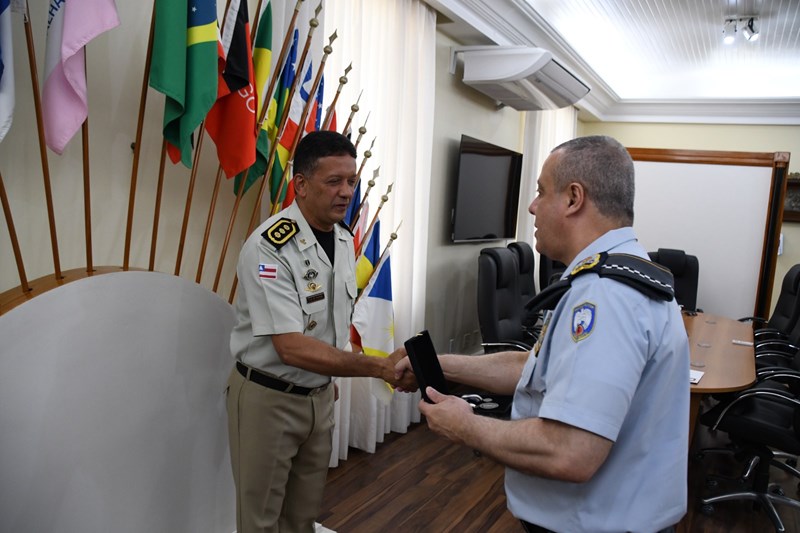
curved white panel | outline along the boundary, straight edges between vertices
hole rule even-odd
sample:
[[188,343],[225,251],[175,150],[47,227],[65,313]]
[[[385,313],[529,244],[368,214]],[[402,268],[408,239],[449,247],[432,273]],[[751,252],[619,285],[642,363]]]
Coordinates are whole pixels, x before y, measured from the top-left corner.
[[139,532],[232,532],[235,528],[235,507],[227,440],[224,387],[232,362],[227,343],[234,320],[231,306],[201,286],[173,276],[158,273],[124,272],[79,280],[44,294],[0,317],[0,531],[88,532],[92,531]]

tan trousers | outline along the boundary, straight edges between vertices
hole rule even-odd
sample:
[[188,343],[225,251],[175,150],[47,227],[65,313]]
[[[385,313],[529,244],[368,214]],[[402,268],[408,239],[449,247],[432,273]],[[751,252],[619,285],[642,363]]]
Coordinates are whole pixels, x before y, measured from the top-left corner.
[[332,446],[334,387],[330,385],[316,395],[304,396],[276,391],[247,380],[234,368],[228,382],[227,404],[231,460],[236,491],[237,514],[237,533],[309,533],[314,531],[314,523],[321,505]]

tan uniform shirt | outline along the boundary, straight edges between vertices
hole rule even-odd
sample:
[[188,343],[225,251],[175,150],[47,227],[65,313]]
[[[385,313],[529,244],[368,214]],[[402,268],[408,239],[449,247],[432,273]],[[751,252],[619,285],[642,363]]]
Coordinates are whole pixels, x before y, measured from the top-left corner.
[[[231,334],[230,346],[234,358],[249,366],[298,385],[309,387],[323,386],[330,381],[329,377],[284,364],[280,359],[272,343],[271,335],[296,332],[313,337],[343,350],[348,342],[354,301],[357,294],[352,235],[344,228],[338,225],[334,226],[334,266],[329,260],[297,205],[293,204],[267,220],[248,237],[240,254],[237,271],[240,286],[235,307],[237,322]],[[283,218],[296,222],[298,231],[282,244],[277,245],[262,235]],[[290,227],[285,221],[280,227]]]

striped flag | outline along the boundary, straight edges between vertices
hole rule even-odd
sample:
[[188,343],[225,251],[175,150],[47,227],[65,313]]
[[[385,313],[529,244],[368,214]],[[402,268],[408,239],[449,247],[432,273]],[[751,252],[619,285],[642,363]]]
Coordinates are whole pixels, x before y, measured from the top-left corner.
[[166,96],[163,126],[164,137],[168,143],[168,152],[173,163],[180,161],[187,167],[192,168],[192,136],[217,99],[218,58],[216,0],[155,0],[155,25],[150,80],[149,85]]
[[[359,334],[363,353],[370,356],[387,357],[394,351],[394,321],[390,256],[389,249],[384,257],[376,267],[375,271],[354,308],[352,324],[354,328]],[[386,405],[391,399],[391,388],[379,380],[373,380],[372,393]]]
[[226,17],[226,22],[218,44],[219,64],[217,100],[206,117],[205,128],[215,143],[220,164],[229,179],[247,168],[255,161],[256,139],[256,95],[247,1],[231,0]]
[[14,76],[12,46],[12,33],[10,0],[0,0],[0,140],[1,142],[11,127],[15,102],[14,89]]
[[377,220],[366,237],[365,235],[366,243],[361,254],[356,261],[356,282],[359,292],[365,288],[377,264],[380,257],[380,220]]
[[46,145],[58,154],[62,154],[67,144],[78,131],[88,115],[86,74],[85,69],[85,46],[96,37],[120,24],[114,0],[50,0],[45,59],[45,77],[42,100]]
[[288,110],[289,115],[278,143],[275,161],[272,171],[272,186],[271,197],[273,206],[277,205],[282,206],[289,188],[289,183],[292,177],[290,171],[286,176],[286,183],[283,183],[284,170],[288,167],[293,140],[299,128],[303,110],[308,99],[312,83],[312,66],[310,60],[302,83],[298,86],[294,94]]

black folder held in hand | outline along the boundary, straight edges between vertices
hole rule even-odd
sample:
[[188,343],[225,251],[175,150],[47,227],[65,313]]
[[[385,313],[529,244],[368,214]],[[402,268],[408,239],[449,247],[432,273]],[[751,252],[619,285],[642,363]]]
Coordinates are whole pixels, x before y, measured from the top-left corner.
[[442,370],[434,347],[427,329],[423,331],[407,340],[404,344],[413,368],[423,399],[429,403],[433,403],[428,397],[426,393],[426,387],[432,387],[442,394],[448,394],[446,381]]

